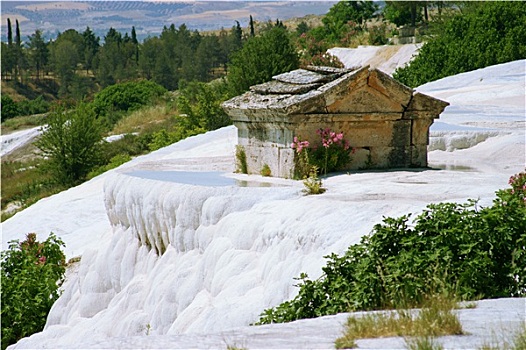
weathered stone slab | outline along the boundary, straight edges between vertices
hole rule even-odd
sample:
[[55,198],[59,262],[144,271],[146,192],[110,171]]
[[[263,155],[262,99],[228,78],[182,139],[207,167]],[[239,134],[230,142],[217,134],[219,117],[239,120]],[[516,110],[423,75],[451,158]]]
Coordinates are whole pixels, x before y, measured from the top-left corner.
[[422,112],[420,113],[407,113],[415,118],[429,118],[427,117],[437,118],[450,103],[432,98],[430,96],[423,94],[417,91],[413,96],[407,108],[407,112]]
[[293,71],[277,75],[272,77],[275,80],[283,83],[296,84],[302,84],[325,83],[334,79],[337,76],[329,76],[311,71],[303,69],[298,69]]
[[269,94],[303,94],[311,90],[318,88],[322,83],[296,84],[286,83],[279,81],[271,81],[269,82],[253,86],[249,89],[253,92],[264,95]]
[[362,68],[358,66],[349,68],[325,67],[327,66],[314,66],[308,65],[310,66],[306,66],[307,70],[323,74],[330,74],[341,75],[356,70],[360,68]]
[[413,90],[410,88],[394,80],[393,78],[379,70],[373,68],[370,72],[368,81],[368,85],[380,93],[386,96],[390,100],[401,105],[404,108],[408,106],[412,96]]
[[333,103],[327,106],[327,113],[366,113],[370,112],[375,113],[390,113],[394,112],[401,113],[404,111],[404,107],[397,101],[390,99],[385,95],[365,84],[363,87],[349,89],[346,94],[342,94],[340,98],[335,98]]

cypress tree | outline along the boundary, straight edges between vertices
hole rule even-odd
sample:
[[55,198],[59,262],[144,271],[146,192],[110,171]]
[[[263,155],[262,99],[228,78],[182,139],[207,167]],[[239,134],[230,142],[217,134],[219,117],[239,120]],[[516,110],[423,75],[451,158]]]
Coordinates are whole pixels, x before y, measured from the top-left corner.
[[8,45],[11,46],[12,46],[13,42],[12,33],[12,29],[11,22],[10,18],[7,18],[7,35]]
[[252,15],[250,15],[250,36],[253,37],[255,36],[254,24]]
[[20,64],[22,60],[21,40],[20,33],[19,23],[17,19],[16,21],[15,37],[14,58],[14,80],[17,82],[20,71]]
[[139,59],[139,53],[138,42],[136,34],[136,31],[134,26],[132,26],[131,35],[131,42],[135,45],[135,49],[134,58],[136,63],[138,63]]
[[21,47],[21,41],[20,32],[19,23],[17,19],[16,21],[16,30],[15,39],[16,45],[17,47]]

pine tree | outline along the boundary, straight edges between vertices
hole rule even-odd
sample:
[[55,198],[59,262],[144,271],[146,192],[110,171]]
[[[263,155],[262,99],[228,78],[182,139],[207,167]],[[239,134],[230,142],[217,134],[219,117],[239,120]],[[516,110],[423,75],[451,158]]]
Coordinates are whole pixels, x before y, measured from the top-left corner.
[[40,78],[40,74],[45,64],[47,64],[49,52],[46,44],[43,39],[42,35],[42,31],[37,29],[34,34],[29,37],[28,49],[29,49],[30,60],[34,67],[36,71],[36,79],[39,80]]

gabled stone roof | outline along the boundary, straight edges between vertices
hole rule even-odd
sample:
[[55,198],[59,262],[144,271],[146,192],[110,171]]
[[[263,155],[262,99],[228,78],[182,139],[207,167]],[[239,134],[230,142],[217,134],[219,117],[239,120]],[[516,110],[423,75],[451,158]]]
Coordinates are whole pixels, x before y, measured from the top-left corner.
[[[271,81],[253,86],[245,93],[223,103],[223,107],[230,116],[246,118],[252,116],[260,116],[271,115],[275,117],[296,114],[323,113],[343,113],[337,110],[338,101],[341,97],[356,94],[354,98],[358,99],[369,98],[372,93],[382,97],[384,108],[377,111],[371,110],[371,112],[385,112],[386,105],[385,100],[389,100],[389,107],[393,112],[405,110],[413,95],[413,90],[398,82],[388,75],[376,69],[369,70],[369,66],[347,69],[328,67],[309,66],[304,69],[299,69],[274,76]],[[434,100],[434,98],[422,94],[421,98]],[[357,91],[364,90],[361,97]],[[332,111],[328,106],[333,105]],[[359,109],[353,112],[361,112]]]

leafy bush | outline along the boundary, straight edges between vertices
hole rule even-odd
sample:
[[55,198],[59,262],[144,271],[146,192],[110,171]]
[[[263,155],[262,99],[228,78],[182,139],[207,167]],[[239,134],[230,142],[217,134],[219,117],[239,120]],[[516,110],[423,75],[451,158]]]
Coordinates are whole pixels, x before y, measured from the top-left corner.
[[106,88],[96,95],[93,102],[94,109],[98,116],[105,116],[108,126],[112,126],[117,122],[120,117],[119,112],[126,112],[136,110],[141,107],[152,103],[167,92],[165,88],[151,81],[144,80],[137,82],[129,82],[113,85]]
[[20,110],[20,115],[24,116],[26,115],[30,115],[46,113],[50,110],[51,104],[47,101],[41,96],[39,96],[33,100],[27,100],[21,101],[17,104]]
[[13,101],[12,98],[5,94],[1,94],[1,122],[4,122],[6,120],[17,116],[20,115],[20,110],[16,102]]
[[401,299],[410,305],[404,306],[419,306],[427,295],[438,293],[453,293],[461,300],[480,298],[513,297],[526,295],[526,203],[524,199],[526,192],[526,171],[510,178],[511,189],[499,190],[491,208],[479,208],[473,200],[465,204],[447,203],[431,204],[414,220],[413,225],[409,224],[410,215],[394,218],[385,218],[382,224],[375,225],[371,234],[362,238],[360,244],[350,246],[343,256],[330,254],[321,278],[312,281],[303,272],[299,278],[299,292],[296,297],[262,313],[259,324],[285,322],[356,310],[369,310],[397,306]]
[[59,183],[71,185],[75,184],[82,180],[93,168],[101,163],[102,156],[101,152],[102,130],[101,126],[92,109],[86,104],[79,104],[75,109],[66,111],[59,106],[52,112],[48,115],[48,125],[43,131],[40,139],[36,142],[36,146],[42,151],[44,156],[49,158],[48,166],[48,170],[56,176],[56,179]]
[[310,31],[310,32],[301,34],[298,38],[296,44],[300,48],[299,52],[300,56],[300,66],[304,67],[309,65],[326,66],[341,68],[344,67],[343,63],[335,56],[327,53],[327,49],[331,46],[323,39],[317,37],[315,31]]
[[420,50],[419,54],[407,66],[397,69],[393,75],[394,78],[411,87],[415,87],[444,77],[493,65],[526,58],[526,28],[524,24],[526,20],[526,6],[521,2],[475,2],[467,7],[463,14],[459,14],[453,17],[444,24],[442,31],[428,41]]
[[387,34],[387,27],[383,22],[382,24],[377,26],[373,26],[368,29],[369,37],[368,41],[370,45],[384,45],[388,43]]
[[150,151],[154,151],[172,144],[180,140],[179,136],[174,132],[168,132],[165,130],[161,130],[157,132],[153,132],[151,140],[148,144],[148,149],[149,147]]
[[177,108],[186,117],[179,120],[180,124],[184,129],[191,130],[201,129],[202,132],[217,129],[231,124],[231,120],[221,107],[221,103],[227,99],[227,86],[222,80],[207,84],[198,82],[188,83],[184,82],[180,84],[179,94],[177,100]]
[[23,242],[13,241],[9,242],[9,249],[1,253],[1,276],[2,280],[1,299],[1,315],[2,349],[24,337],[28,336],[43,329],[47,316],[52,305],[59,296],[59,287],[63,281],[65,270],[65,257],[61,249],[65,244],[52,233],[42,244],[36,240],[36,234],[30,233]]
[[231,97],[240,94],[248,90],[250,86],[268,81],[275,75],[293,70],[299,67],[299,60],[298,55],[289,37],[287,30],[281,26],[277,26],[266,31],[260,36],[250,38],[245,44],[242,49],[233,54],[229,68],[227,78],[230,89]]

